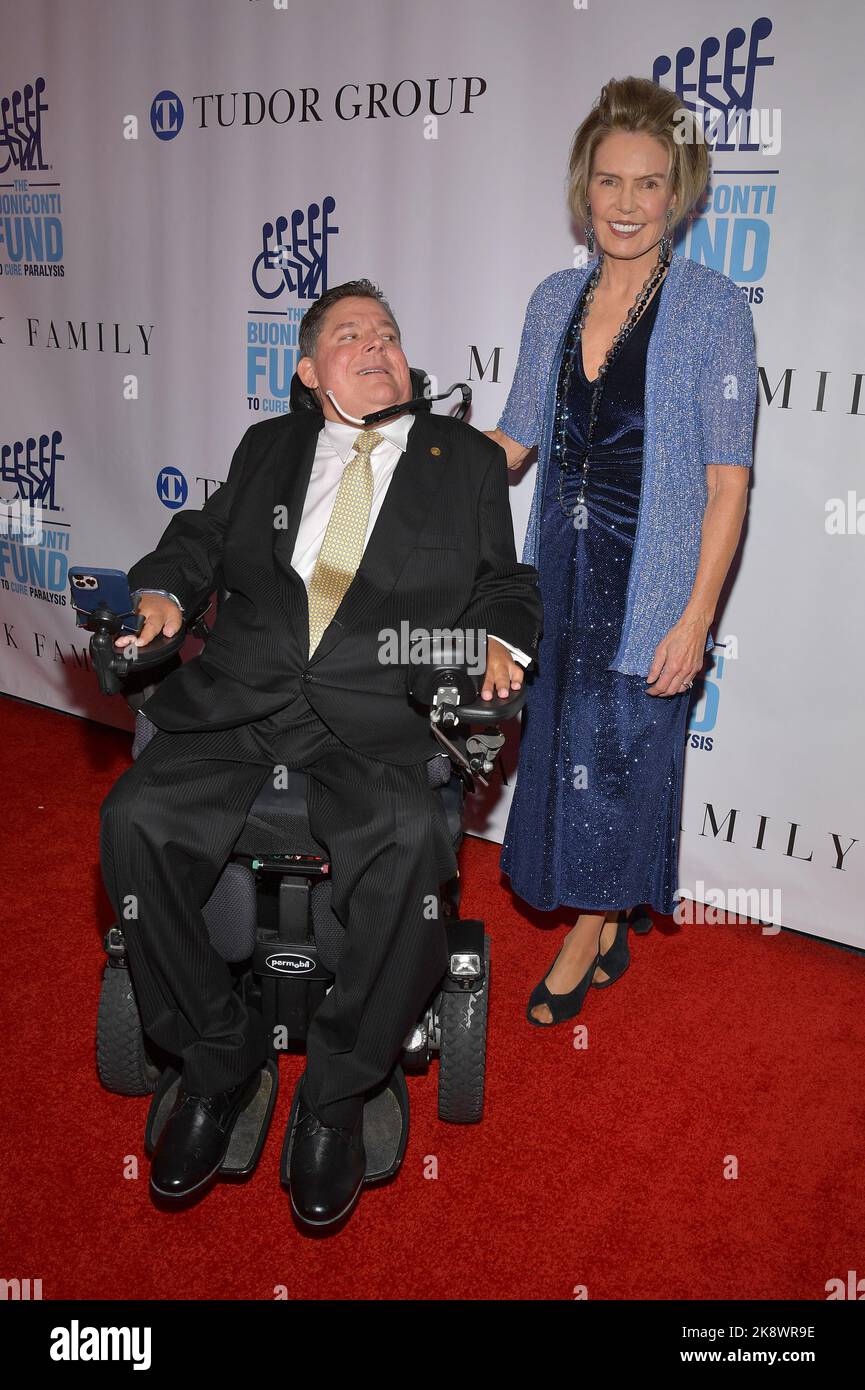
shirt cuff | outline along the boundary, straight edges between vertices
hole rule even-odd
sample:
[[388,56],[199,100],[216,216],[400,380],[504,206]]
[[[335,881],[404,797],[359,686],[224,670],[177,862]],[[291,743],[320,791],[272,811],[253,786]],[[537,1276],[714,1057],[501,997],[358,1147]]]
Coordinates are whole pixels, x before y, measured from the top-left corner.
[[147,588],[142,588],[134,591],[131,596],[135,605],[140,595],[148,593],[164,596],[174,602],[180,611],[181,617],[185,616],[183,606],[174,594],[161,589]]
[[491,633],[489,635],[506,647],[514,660],[525,667],[531,664],[533,658],[528,655],[519,649],[513,646],[504,639]]

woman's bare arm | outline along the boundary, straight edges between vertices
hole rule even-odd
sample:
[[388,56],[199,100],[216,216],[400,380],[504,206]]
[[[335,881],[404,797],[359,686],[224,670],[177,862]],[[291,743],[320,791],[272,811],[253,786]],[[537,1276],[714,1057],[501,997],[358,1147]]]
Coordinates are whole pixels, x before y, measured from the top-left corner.
[[709,627],[714,618],[717,603],[738,545],[747,508],[751,469],[739,466],[708,465],[706,469],[708,496],[702,524],[702,536],[698,567],[691,595],[685,613],[697,615]]
[[698,568],[689,601],[679,621],[659,644],[647,680],[651,685],[650,694],[664,696],[677,694],[703,667],[707,632],[714,618],[718,599],[737,548],[746,511],[751,469],[742,466],[710,465],[706,468],[708,496],[703,518]]

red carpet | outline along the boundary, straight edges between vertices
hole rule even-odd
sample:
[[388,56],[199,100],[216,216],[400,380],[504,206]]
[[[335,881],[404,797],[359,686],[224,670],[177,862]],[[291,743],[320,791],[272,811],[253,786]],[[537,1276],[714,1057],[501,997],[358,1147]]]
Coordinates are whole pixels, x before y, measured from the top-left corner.
[[[449,1127],[436,1120],[436,1073],[408,1078],[413,1120],[403,1169],[389,1187],[367,1190],[343,1232],[327,1239],[299,1234],[278,1179],[279,1151],[301,1057],[283,1058],[276,1116],[259,1168],[247,1185],[218,1185],[195,1209],[167,1215],[150,1204],[142,1139],[148,1101],[104,1093],[95,1072],[94,1021],[110,909],[98,867],[98,805],[130,758],[129,736],[93,723],[3,699],[5,893],[3,930],[2,1277],[41,1278],[44,1298],[270,1298],[283,1285],[291,1298],[570,1299],[581,1285],[591,1299],[824,1298],[826,1281],[863,1265],[865,1129],[863,959],[854,953],[788,932],[769,938],[747,924],[681,928],[662,918],[649,936],[631,938],[633,966],[611,990],[591,993],[578,1021],[588,1026],[588,1049],[575,1051],[570,1023],[542,1033],[523,1018],[528,992],[554,958],[562,931],[538,930],[540,916],[522,912],[498,871],[498,845],[470,839],[463,850],[464,914],[484,916],[493,939],[487,1111],[479,1127]],[[738,1159],[738,1179],[723,1177],[729,1155]],[[433,1156],[439,1176],[424,1177]],[[138,1180],[123,1175],[138,1160]]]

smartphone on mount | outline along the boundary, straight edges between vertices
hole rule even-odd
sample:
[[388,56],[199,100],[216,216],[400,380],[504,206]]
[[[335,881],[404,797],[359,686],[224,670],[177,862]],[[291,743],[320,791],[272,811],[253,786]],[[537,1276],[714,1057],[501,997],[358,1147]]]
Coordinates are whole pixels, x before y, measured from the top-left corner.
[[72,606],[75,610],[77,627],[88,627],[93,614],[100,608],[107,609],[120,620],[120,631],[138,635],[144,623],[144,616],[135,612],[126,573],[122,570],[102,568],[74,568],[69,570]]

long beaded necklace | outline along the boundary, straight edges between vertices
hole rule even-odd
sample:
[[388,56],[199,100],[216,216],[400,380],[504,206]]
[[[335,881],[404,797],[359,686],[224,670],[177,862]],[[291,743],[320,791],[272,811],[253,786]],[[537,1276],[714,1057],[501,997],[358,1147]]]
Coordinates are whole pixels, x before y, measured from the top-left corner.
[[565,507],[563,492],[565,475],[573,471],[566,464],[567,402],[571,373],[576,352],[579,348],[583,327],[599,281],[604,258],[602,252],[583,292],[581,311],[574,314],[566,339],[556,394],[556,425],[553,448],[559,468],[558,498],[561,511],[570,518],[585,502],[585,490],[589,467],[589,458],[603,389],[609,368],[669,265],[672,253],[661,250],[656,266],[645,281],[624,322],[614,337],[594,382],[585,443],[578,497],[573,507]]

